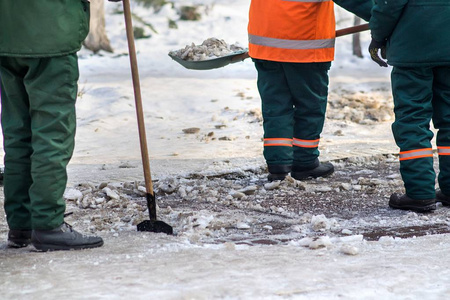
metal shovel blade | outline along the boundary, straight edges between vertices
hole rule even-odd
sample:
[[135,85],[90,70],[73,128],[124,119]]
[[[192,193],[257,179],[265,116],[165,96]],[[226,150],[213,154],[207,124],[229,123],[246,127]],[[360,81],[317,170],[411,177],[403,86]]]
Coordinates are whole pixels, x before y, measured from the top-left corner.
[[145,231],[157,233],[165,233],[169,235],[173,235],[173,227],[168,224],[162,221],[157,220],[156,207],[156,199],[153,193],[147,193],[146,196],[147,205],[149,212],[150,220],[143,221],[137,225],[137,231]]
[[200,61],[192,61],[184,60],[177,56],[169,52],[169,55],[173,60],[180,64],[187,69],[196,70],[209,70],[223,67],[229,64],[239,62],[249,57],[247,50],[239,50],[224,56],[209,59]]
[[157,221],[145,220],[137,225],[137,231],[145,231],[157,233],[164,233],[169,235],[173,235],[173,228],[169,225],[166,223],[162,221]]

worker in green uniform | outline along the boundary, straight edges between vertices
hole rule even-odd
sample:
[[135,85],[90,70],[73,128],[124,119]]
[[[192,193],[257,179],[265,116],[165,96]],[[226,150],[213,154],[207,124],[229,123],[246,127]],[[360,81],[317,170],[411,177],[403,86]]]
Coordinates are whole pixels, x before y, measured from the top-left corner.
[[8,240],[10,247],[24,247],[31,243],[39,250],[65,250],[98,247],[104,243],[100,237],[81,235],[64,222],[65,202],[63,195],[67,181],[66,167],[73,153],[76,122],[75,105],[79,72],[76,52],[81,48],[81,44],[89,31],[89,1],[85,0],[0,0],[0,60],[1,104],[2,108],[1,121],[4,143],[4,193],[5,197],[4,206],[9,227]]
[[252,0],[250,6],[248,30],[249,38],[249,55],[253,60],[258,73],[257,85],[261,97],[264,133],[264,156],[269,170],[268,181],[282,180],[290,173],[294,179],[299,180],[328,176],[334,172],[334,167],[330,162],[323,163],[319,161],[319,152],[318,148],[325,118],[329,83],[328,72],[334,59],[334,50],[336,31],[334,8],[335,3],[367,20],[370,18],[370,12],[373,4],[372,0],[291,0],[287,1],[273,0]]
[[[389,201],[390,208],[409,210],[420,212],[436,210],[436,198],[445,205],[450,205],[450,60],[450,0],[378,0],[373,8],[370,23],[372,39],[369,49],[372,59],[382,66],[393,65],[391,76],[394,102],[395,120],[392,126],[393,134],[400,151],[400,170],[405,187],[406,194],[392,194]],[[433,134],[429,127],[431,119],[437,131],[437,146],[439,158],[439,172],[438,181],[440,190],[435,190],[436,175],[433,166],[433,152],[431,142]],[[387,58],[387,63],[381,58]]]

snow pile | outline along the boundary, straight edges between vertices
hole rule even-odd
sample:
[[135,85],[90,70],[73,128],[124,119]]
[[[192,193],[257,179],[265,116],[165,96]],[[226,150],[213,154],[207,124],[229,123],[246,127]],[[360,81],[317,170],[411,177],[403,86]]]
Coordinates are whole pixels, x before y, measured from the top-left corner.
[[203,41],[201,45],[195,45],[193,42],[191,45],[187,45],[185,48],[169,52],[169,55],[172,56],[178,57],[183,60],[192,61],[200,61],[212,59],[217,58],[224,56],[229,55],[235,52],[244,50],[244,48],[236,44],[229,45],[223,40],[212,37],[214,38],[209,38]]

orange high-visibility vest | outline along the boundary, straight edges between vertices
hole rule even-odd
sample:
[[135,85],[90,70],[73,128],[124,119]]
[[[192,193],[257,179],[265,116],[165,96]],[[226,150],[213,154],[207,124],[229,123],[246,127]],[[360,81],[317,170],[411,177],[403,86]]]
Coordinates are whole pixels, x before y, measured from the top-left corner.
[[332,0],[252,0],[250,6],[248,30],[249,38],[249,53],[250,57],[258,59],[283,62],[298,62],[302,63],[319,62],[328,62],[334,60],[335,26],[334,4]]

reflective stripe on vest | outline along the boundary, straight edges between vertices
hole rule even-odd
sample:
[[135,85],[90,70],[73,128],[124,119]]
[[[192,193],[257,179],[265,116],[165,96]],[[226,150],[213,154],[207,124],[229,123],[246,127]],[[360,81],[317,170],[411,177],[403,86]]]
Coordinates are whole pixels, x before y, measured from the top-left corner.
[[400,161],[414,159],[422,158],[427,157],[433,157],[433,152],[432,148],[423,148],[425,149],[421,149],[406,151],[400,152],[399,157]]
[[450,147],[446,146],[440,146],[436,147],[438,148],[438,155],[450,155]]
[[330,0],[252,0],[250,6],[248,29],[249,47],[249,54],[251,58],[281,62],[304,63],[323,62],[328,62],[334,60],[335,28],[334,2]]
[[320,139],[312,140],[306,140],[298,139],[294,138],[293,141],[293,145],[298,147],[309,148],[314,148],[318,147]]
[[265,138],[264,141],[264,146],[283,146],[292,147],[292,139],[282,138]]
[[335,39],[311,40],[288,40],[272,38],[265,37],[252,35],[249,34],[249,43],[256,45],[276,48],[289,49],[316,49],[329,48],[333,48],[335,43]]

